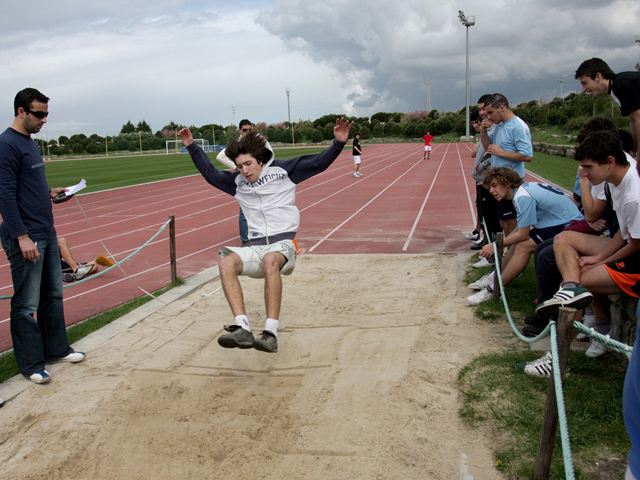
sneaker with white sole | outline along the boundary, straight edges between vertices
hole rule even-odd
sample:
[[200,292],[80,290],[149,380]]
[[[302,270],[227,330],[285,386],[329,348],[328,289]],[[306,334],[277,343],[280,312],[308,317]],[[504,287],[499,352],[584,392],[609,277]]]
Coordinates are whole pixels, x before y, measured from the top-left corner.
[[475,241],[479,239],[480,237],[480,233],[476,230],[473,231],[465,235],[465,237],[467,240],[471,240]]
[[468,288],[475,290],[482,290],[488,287],[493,287],[495,278],[495,270],[482,277],[478,280],[468,285]]
[[[552,356],[551,352],[547,352],[545,355],[536,360],[526,363],[522,363],[516,364],[516,368],[522,371],[526,374],[540,378],[550,378],[553,370],[552,360]],[[569,376],[569,365],[566,366],[565,376]]]
[[248,349],[253,347],[254,336],[252,332],[244,329],[238,325],[231,325],[229,326],[224,326],[224,330],[229,333],[221,335],[218,339],[218,344],[225,348],[233,348]]
[[86,357],[86,352],[75,351],[63,357],[53,360],[47,363],[53,363],[64,362],[77,363],[83,361]]
[[276,353],[278,350],[277,341],[277,337],[271,332],[267,330],[263,330],[260,336],[253,341],[253,348],[260,351],[270,353]]
[[495,263],[491,261],[486,258],[487,257],[482,257],[480,260],[472,265],[473,268],[481,268],[491,266],[495,265],[493,264]]
[[468,303],[472,305],[478,305],[485,301],[493,298],[493,290],[491,287],[487,287],[468,297],[467,298]]
[[4,406],[5,401],[4,400],[0,398],[0,409],[3,405]]
[[581,285],[579,285],[573,288],[564,286],[550,299],[538,305],[536,309],[537,314],[541,313],[552,318],[557,318],[558,313],[561,306],[572,308],[577,310],[581,310],[591,304],[593,296],[588,289]]
[[82,265],[80,263],[75,273],[73,274],[74,280],[78,281],[85,277],[91,270],[92,269],[92,265]]
[[46,369],[43,369],[39,371],[30,375],[29,378],[31,381],[37,384],[43,384],[48,382],[52,379],[51,378],[50,374],[48,373]]
[[607,353],[608,349],[606,345],[593,339],[592,338],[591,343],[589,348],[585,353],[587,357],[592,358],[596,358],[603,355],[603,354]]

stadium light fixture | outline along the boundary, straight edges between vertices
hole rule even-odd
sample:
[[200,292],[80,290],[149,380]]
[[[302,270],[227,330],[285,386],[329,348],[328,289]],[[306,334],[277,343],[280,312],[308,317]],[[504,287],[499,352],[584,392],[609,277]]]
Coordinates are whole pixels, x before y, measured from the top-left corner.
[[469,139],[470,137],[470,79],[469,54],[469,27],[475,25],[475,16],[466,16],[460,9],[458,15],[459,20],[466,29],[466,138]]
[[563,96],[563,84],[564,80],[567,76],[568,75],[564,75],[558,80],[557,80],[560,84],[560,97],[562,100]]

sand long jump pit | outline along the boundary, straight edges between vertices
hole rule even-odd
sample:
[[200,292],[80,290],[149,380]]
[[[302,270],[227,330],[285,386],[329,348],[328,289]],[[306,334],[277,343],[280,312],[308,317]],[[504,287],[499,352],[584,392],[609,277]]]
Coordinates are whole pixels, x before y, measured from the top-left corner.
[[[285,277],[278,354],[268,354],[252,350],[226,350],[216,344],[223,325],[233,321],[218,281],[210,282],[162,308],[93,349],[85,362],[60,368],[49,385],[33,385],[11,400],[0,412],[0,466],[2,478],[91,479],[149,478],[384,479],[488,479],[501,478],[494,468],[489,439],[480,431],[468,428],[457,415],[462,402],[456,383],[459,369],[477,354],[500,350],[509,330],[477,321],[466,304],[467,289],[459,280],[469,255],[423,255],[302,255],[292,276]],[[248,312],[255,332],[264,327],[263,281],[242,278]]]

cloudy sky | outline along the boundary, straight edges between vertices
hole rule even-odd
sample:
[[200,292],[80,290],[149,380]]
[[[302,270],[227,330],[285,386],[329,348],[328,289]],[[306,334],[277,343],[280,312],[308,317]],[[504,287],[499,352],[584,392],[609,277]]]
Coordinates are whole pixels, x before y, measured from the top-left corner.
[[476,17],[476,25],[469,29],[471,64],[471,102],[484,92],[503,92],[513,104],[531,100],[548,100],[560,95],[560,79],[565,75],[563,94],[579,90],[572,74],[582,60],[599,55],[616,71],[632,70],[640,60],[640,44],[633,42],[639,33],[640,3],[636,0],[496,0],[482,3],[469,0],[367,0],[248,0],[122,1],[36,0],[5,3],[0,21],[0,130],[12,123],[14,93],[27,86],[37,88],[51,98],[49,121],[42,135],[49,139],[76,133],[116,135],[125,122],[146,120],[155,132],[171,121],[189,125],[228,124],[246,117],[255,122],[277,123],[288,119],[286,88],[290,89],[291,119],[313,119],[332,113],[367,116],[379,111],[410,111],[426,109],[429,78],[432,109],[456,110],[465,107],[465,29],[457,19],[458,9]]

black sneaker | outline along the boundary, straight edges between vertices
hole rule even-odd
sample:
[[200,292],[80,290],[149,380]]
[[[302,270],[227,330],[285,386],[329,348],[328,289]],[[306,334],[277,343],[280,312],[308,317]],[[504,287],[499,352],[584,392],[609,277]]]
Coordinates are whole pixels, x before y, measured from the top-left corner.
[[532,316],[527,316],[524,318],[524,322],[526,325],[533,326],[541,326],[545,327],[549,323],[549,319],[547,318],[540,317],[536,315]]
[[524,336],[531,337],[535,337],[542,333],[548,324],[548,319],[546,325],[529,325],[522,328],[522,332]]
[[224,326],[224,330],[230,333],[221,335],[218,340],[219,345],[225,348],[233,348],[248,349],[253,347],[254,336],[253,336],[252,332],[248,331],[237,325],[232,325],[228,326]]
[[253,340],[253,348],[260,351],[270,353],[276,353],[278,349],[277,344],[277,339],[275,335],[269,331],[265,330],[261,333],[260,337]]

